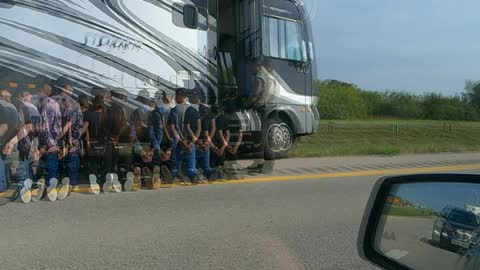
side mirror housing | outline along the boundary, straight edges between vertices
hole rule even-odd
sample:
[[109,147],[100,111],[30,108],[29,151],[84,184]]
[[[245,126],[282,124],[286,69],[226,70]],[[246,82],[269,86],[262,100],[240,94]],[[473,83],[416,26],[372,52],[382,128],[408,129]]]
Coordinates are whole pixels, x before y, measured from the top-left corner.
[[299,61],[295,61],[295,65],[297,69],[298,72],[309,72],[310,63],[309,61],[297,60]]
[[364,214],[357,243],[359,254],[362,258],[385,269],[480,269],[480,175],[452,174],[438,174],[436,175],[416,175],[382,178],[374,186]]

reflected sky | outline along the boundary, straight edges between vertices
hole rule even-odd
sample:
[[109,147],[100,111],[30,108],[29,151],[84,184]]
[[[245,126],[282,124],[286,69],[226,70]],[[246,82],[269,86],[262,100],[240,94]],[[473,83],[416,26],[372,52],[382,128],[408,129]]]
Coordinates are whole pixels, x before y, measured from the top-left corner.
[[394,186],[391,194],[402,198],[411,202],[437,211],[441,211],[447,205],[455,206],[463,208],[467,204],[480,206],[480,184],[460,183],[433,183],[424,183],[402,184]]

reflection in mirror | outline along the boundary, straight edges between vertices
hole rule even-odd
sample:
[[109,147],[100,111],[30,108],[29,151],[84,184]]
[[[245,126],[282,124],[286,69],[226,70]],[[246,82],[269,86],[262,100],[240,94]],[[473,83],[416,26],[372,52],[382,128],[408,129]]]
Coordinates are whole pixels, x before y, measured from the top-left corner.
[[394,185],[386,199],[385,205],[376,234],[375,249],[380,253],[410,268],[417,269],[480,269],[480,184],[462,183],[411,183]]

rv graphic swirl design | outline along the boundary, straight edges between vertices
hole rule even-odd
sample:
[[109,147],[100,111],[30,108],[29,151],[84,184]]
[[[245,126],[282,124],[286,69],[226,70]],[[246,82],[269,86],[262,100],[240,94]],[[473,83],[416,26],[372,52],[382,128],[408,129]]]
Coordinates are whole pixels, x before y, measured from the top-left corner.
[[[0,29],[2,36],[0,43],[0,65],[31,77],[40,74],[53,78],[66,75],[78,82],[80,86],[89,87],[93,85],[108,87],[129,87],[122,84],[122,80],[113,80],[109,73],[116,70],[133,81],[143,81],[148,88],[174,89],[179,86],[198,87],[205,90],[215,81],[208,71],[210,65],[214,65],[196,48],[187,47],[188,43],[179,41],[174,37],[164,33],[163,29],[171,27],[166,24],[160,28],[154,28],[148,21],[144,21],[136,15],[135,7],[130,1],[120,0],[96,0],[82,1],[82,5],[74,1],[16,0],[15,5],[8,9],[0,9]],[[153,13],[169,14],[173,10],[170,1],[158,1],[144,0],[135,4],[139,6],[146,7]],[[184,81],[174,78],[180,71],[199,72],[204,80],[198,80],[186,86]],[[155,61],[155,65],[143,65],[150,54],[149,61]],[[135,54],[142,54],[143,58]],[[53,47],[59,48],[53,51]],[[78,59],[84,59],[80,63]]]

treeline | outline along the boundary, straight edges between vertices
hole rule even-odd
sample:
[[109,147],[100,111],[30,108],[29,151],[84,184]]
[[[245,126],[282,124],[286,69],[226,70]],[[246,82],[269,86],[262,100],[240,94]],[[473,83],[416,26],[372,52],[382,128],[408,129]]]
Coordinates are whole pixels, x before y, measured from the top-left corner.
[[476,121],[480,120],[480,83],[476,82],[467,82],[465,92],[460,95],[454,96],[446,96],[435,93],[428,93],[421,95],[417,95],[404,92],[393,91],[385,92],[375,92],[363,90],[352,84],[333,80],[328,81],[317,81],[314,86],[319,93],[319,100],[318,107],[323,119],[336,119],[340,120],[355,119],[389,118],[404,119],[444,120],[467,121]]

